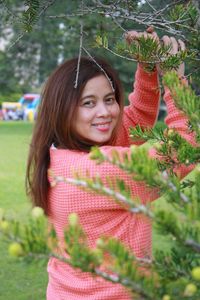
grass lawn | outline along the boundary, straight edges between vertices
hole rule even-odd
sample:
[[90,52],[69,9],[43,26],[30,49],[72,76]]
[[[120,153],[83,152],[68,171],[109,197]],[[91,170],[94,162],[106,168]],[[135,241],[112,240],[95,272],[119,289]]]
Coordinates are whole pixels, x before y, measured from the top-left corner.
[[[28,147],[32,130],[32,123],[19,122],[0,122],[0,203],[0,207],[4,208],[9,214],[20,220],[24,221],[31,208],[29,201],[25,196],[24,181],[27,156]],[[0,300],[45,300],[47,280],[46,263],[44,262],[34,262],[28,263],[23,260],[17,260],[8,256],[7,249],[7,245],[0,241]],[[157,235],[154,229],[153,239],[154,249],[167,249],[169,246],[166,237]],[[156,201],[155,206],[166,206],[165,200],[162,198],[158,201]]]
[[[8,213],[23,221],[30,210],[31,206],[25,195],[24,184],[24,179],[28,146],[32,129],[32,124],[20,122],[0,122],[0,203],[0,207],[4,208]],[[7,245],[0,241],[0,300],[45,300],[45,295],[47,282],[46,263],[41,264],[36,262],[28,263],[24,261],[16,260],[8,256],[7,251]]]

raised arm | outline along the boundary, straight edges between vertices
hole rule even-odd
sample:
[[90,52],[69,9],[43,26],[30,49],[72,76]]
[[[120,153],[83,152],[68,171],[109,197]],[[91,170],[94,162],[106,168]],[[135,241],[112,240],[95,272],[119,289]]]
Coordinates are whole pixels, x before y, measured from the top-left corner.
[[[194,132],[192,134],[188,127],[188,120],[184,113],[177,109],[175,105],[169,89],[165,87],[164,101],[165,101],[168,113],[166,119],[165,117],[165,121],[168,127],[171,128],[175,129],[181,136],[193,145],[195,146],[196,145]],[[163,41],[165,45],[171,45],[171,52],[172,54],[176,54],[179,50],[180,49],[181,51],[185,50],[185,44],[180,40],[177,41],[174,37],[163,36]],[[182,63],[177,70],[177,75],[181,78],[182,84],[188,85],[187,81],[184,77],[185,67],[184,63]]]
[[[123,118],[122,125],[119,132],[117,140],[117,145],[124,146],[128,146],[133,143],[129,136],[129,128],[139,125],[145,128],[149,127],[153,127],[157,120],[159,110],[160,98],[160,91],[158,73],[156,67],[153,72],[149,72],[145,71],[142,65],[138,64],[137,70],[135,76],[135,81],[133,87],[133,91],[129,95],[129,105],[124,108],[124,113]],[[129,43],[136,39],[138,36],[147,34],[148,33],[138,33],[134,31],[131,31],[126,38]],[[157,38],[156,32],[149,35],[153,38]]]
[[177,109],[174,103],[170,90],[166,87],[165,88],[165,92],[164,97],[163,97],[166,104],[167,110],[167,115],[165,119],[165,123],[167,124],[168,128],[174,129],[176,131],[186,140],[191,144],[194,146],[196,145],[195,136],[193,132],[191,132],[188,126],[188,119],[184,114],[184,113]]
[[[174,100],[168,87],[164,86],[164,94],[163,98],[166,104],[167,110],[167,115],[165,119],[165,123],[167,124],[168,128],[172,129],[177,132],[187,141],[192,145],[195,146],[197,145],[194,132],[191,132],[188,125],[188,120],[187,116],[175,106]],[[163,41],[165,45],[171,45],[171,52],[172,54],[176,54],[179,50],[185,50],[185,46],[184,43],[180,40],[176,41],[176,39],[172,37],[164,36]],[[177,166],[174,170],[180,178],[182,178],[188,174],[188,173],[195,167],[190,165],[190,166],[183,165],[181,166]],[[184,72],[185,68],[184,63],[182,63],[177,70],[177,75],[181,78],[182,84],[188,85],[187,81],[184,77]]]

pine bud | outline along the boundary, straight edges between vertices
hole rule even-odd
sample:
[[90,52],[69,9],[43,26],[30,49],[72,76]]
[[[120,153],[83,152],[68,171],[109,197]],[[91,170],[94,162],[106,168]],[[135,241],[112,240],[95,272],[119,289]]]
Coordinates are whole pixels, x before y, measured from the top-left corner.
[[95,159],[93,160],[98,159],[102,156],[102,154],[99,148],[97,147],[93,147],[90,153],[89,154],[89,158],[91,159]]
[[78,225],[79,219],[77,213],[70,213],[68,217],[68,221],[70,226],[74,227]]
[[21,244],[17,243],[18,242],[13,242],[13,243],[9,245],[8,251],[10,255],[10,256],[14,257],[18,257],[23,255],[23,250]]
[[191,283],[189,283],[186,287],[184,292],[184,296],[189,297],[193,296],[197,291],[197,288],[195,284]]
[[103,45],[103,41],[102,37],[98,35],[98,37],[97,35],[95,40],[97,45],[98,46],[102,46]]
[[104,240],[101,238],[100,238],[96,240],[96,246],[99,248],[103,248],[105,245]]
[[1,230],[5,233],[7,233],[9,230],[10,225],[8,221],[4,220],[0,222],[0,230]]
[[158,151],[160,151],[162,148],[162,144],[160,143],[156,143],[152,146]]
[[162,300],[170,300],[172,298],[170,296],[166,294],[166,296],[165,294],[162,298]]
[[101,249],[97,248],[93,250],[93,254],[94,254],[99,264],[101,264],[103,260],[103,253]]
[[169,129],[167,133],[168,134],[168,138],[169,137],[174,135],[174,130],[173,129]]
[[135,145],[131,145],[130,147],[131,153],[134,153],[137,148],[137,146]]
[[189,159],[186,159],[185,162],[186,166],[187,165],[190,163]]
[[44,210],[40,207],[37,206],[33,208],[31,212],[32,217],[36,219],[44,216]]
[[169,140],[168,143],[169,146],[172,146],[174,142],[171,140]]
[[200,281],[200,267],[195,267],[194,269],[193,267],[192,273],[192,277],[196,280]]

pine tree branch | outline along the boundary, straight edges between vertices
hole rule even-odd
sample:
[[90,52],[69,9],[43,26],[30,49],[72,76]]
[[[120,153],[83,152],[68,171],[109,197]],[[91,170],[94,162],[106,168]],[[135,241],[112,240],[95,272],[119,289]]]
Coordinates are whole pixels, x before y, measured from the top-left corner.
[[[118,6],[112,5],[106,5],[99,1],[93,1],[95,7],[84,9],[84,15],[95,14],[104,15],[102,16],[106,17],[110,16],[120,28],[124,31],[127,29],[121,27],[120,22],[119,24],[119,19],[123,19],[127,21],[135,22],[142,25],[149,27],[149,26],[153,25],[155,29],[164,29],[170,34],[177,35],[185,39],[185,35],[183,35],[181,31],[174,28],[173,26],[177,26],[182,27],[190,31],[197,32],[196,28],[192,28],[184,24],[188,19],[180,19],[171,21],[165,19],[162,15],[163,12],[171,7],[173,5],[166,5],[166,7],[157,12],[149,14],[150,13],[133,13],[130,15],[129,11]],[[48,16],[51,18],[68,18],[82,15],[83,14],[78,12],[73,14],[63,14],[59,16]],[[160,16],[160,18],[157,17]]]
[[[155,159],[150,158],[144,151],[140,153],[140,149],[133,149],[133,156],[129,158],[125,158],[121,161],[117,153],[110,158],[105,155],[97,148],[93,148],[91,154],[91,158],[96,160],[100,163],[105,161],[118,167],[134,177],[132,178],[138,181],[137,176],[139,176],[139,181],[144,181],[150,186],[159,188],[159,190],[165,193],[170,191],[176,194],[177,198],[179,197],[184,203],[189,203],[190,199],[181,191],[181,186],[176,186],[172,179],[169,175],[167,171],[160,172],[156,163]],[[152,163],[151,167],[147,173],[145,167],[147,165],[151,166],[150,163]],[[142,157],[141,161],[138,159]],[[137,163],[139,167],[137,167]]]
[[140,296],[139,300],[145,300],[143,299],[150,300],[155,300],[154,295],[151,295],[150,291],[146,291],[138,284],[125,278],[120,278],[120,276],[116,275],[111,275],[98,269],[95,269],[95,274],[102,277],[103,278],[114,283],[119,283],[128,288],[132,290],[133,294],[135,292],[136,294]]
[[[80,37],[79,52],[77,65],[76,76],[74,87],[76,89],[78,85],[78,80],[79,74],[80,64],[82,52],[83,40],[83,20],[81,15],[80,26]],[[81,7],[83,10],[83,0],[81,2]]]
[[[49,0],[44,6],[41,10],[40,12],[36,13],[34,19],[29,22],[30,21],[25,21],[24,26],[23,32],[19,34],[17,38],[15,39],[13,43],[11,43],[7,49],[8,52],[11,48],[12,48],[33,28],[36,23],[36,22],[41,16],[41,15],[45,13],[45,11],[57,0]],[[23,23],[23,17],[22,19],[18,18],[18,22],[21,23]],[[16,22],[16,17],[15,20]]]
[[95,59],[89,52],[85,47],[82,47],[82,48],[87,55],[91,58],[94,63],[98,66],[105,76],[110,84],[111,88],[113,92],[115,91],[113,85],[113,84],[107,73],[105,71],[97,62]]
[[13,43],[11,43],[7,49],[7,51],[11,51],[9,50],[14,47],[24,36],[26,33],[27,32],[22,32],[24,33],[19,34],[17,38],[15,39]]
[[[147,26],[148,27],[152,25],[153,25],[155,29],[164,29],[171,34],[175,35],[179,35],[181,37],[185,39],[185,37],[180,30],[178,30],[172,27],[172,25],[177,25],[182,26],[185,21],[180,20],[172,21],[167,20],[162,17],[161,19],[156,19],[153,15],[150,21],[149,17],[149,13],[143,13],[136,14],[133,13],[130,15],[127,10],[124,9],[118,6],[117,9],[115,6],[111,5],[105,5],[100,1],[92,1],[95,3],[96,7],[97,8],[96,13],[105,15],[109,15],[116,18],[116,14],[118,19],[123,19],[136,22],[136,23]],[[99,8],[105,9],[102,11],[98,11],[98,7]],[[196,30],[192,28],[188,27],[189,30],[194,30],[196,33]]]
[[[151,295],[150,295],[149,291],[144,291],[142,286],[139,284],[130,280],[127,278],[122,278],[116,274],[110,274],[97,268],[92,268],[94,269],[90,269],[91,274],[93,274],[102,278],[115,284],[121,284],[126,287],[130,289],[135,293],[141,297],[143,297],[139,299],[152,300],[156,299]],[[73,267],[81,269],[85,267],[80,263],[75,266],[74,265],[74,264],[70,258],[67,258],[54,252],[50,252],[49,254],[40,253],[28,252],[27,257],[39,259],[49,259],[53,257]]]
[[183,202],[184,203],[189,203],[190,201],[190,200],[185,194],[180,191],[170,179],[170,177],[166,171],[165,171],[161,173],[161,178],[162,176],[163,181],[169,189],[173,192],[178,193],[178,194],[180,197],[180,198]]
[[64,182],[70,184],[72,184],[85,189],[89,189],[101,194],[103,194],[113,198],[119,203],[123,204],[127,207],[128,205],[128,210],[133,213],[138,213],[138,214],[142,213],[147,216],[151,218],[153,218],[153,214],[150,210],[149,208],[144,205],[140,204],[138,204],[131,198],[126,195],[126,196],[119,192],[115,191],[109,187],[105,186],[99,182],[99,177],[95,182],[95,178],[94,177],[91,181],[89,178],[68,178],[54,175],[52,171],[50,169],[48,174],[52,177],[53,181],[51,185],[54,186],[59,182]]
[[200,253],[200,244],[193,240],[189,239],[185,241],[185,245],[188,246],[193,249],[197,252]]

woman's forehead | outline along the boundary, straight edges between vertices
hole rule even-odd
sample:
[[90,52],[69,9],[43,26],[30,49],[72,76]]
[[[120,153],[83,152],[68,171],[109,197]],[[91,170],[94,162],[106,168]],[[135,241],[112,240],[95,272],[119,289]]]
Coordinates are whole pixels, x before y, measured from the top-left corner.
[[85,97],[88,93],[91,94],[96,94],[96,93],[100,94],[102,93],[107,94],[111,93],[114,94],[114,92],[110,83],[108,79],[103,75],[99,75],[99,76],[93,78],[89,80],[88,81],[85,86],[82,93],[82,97]]

